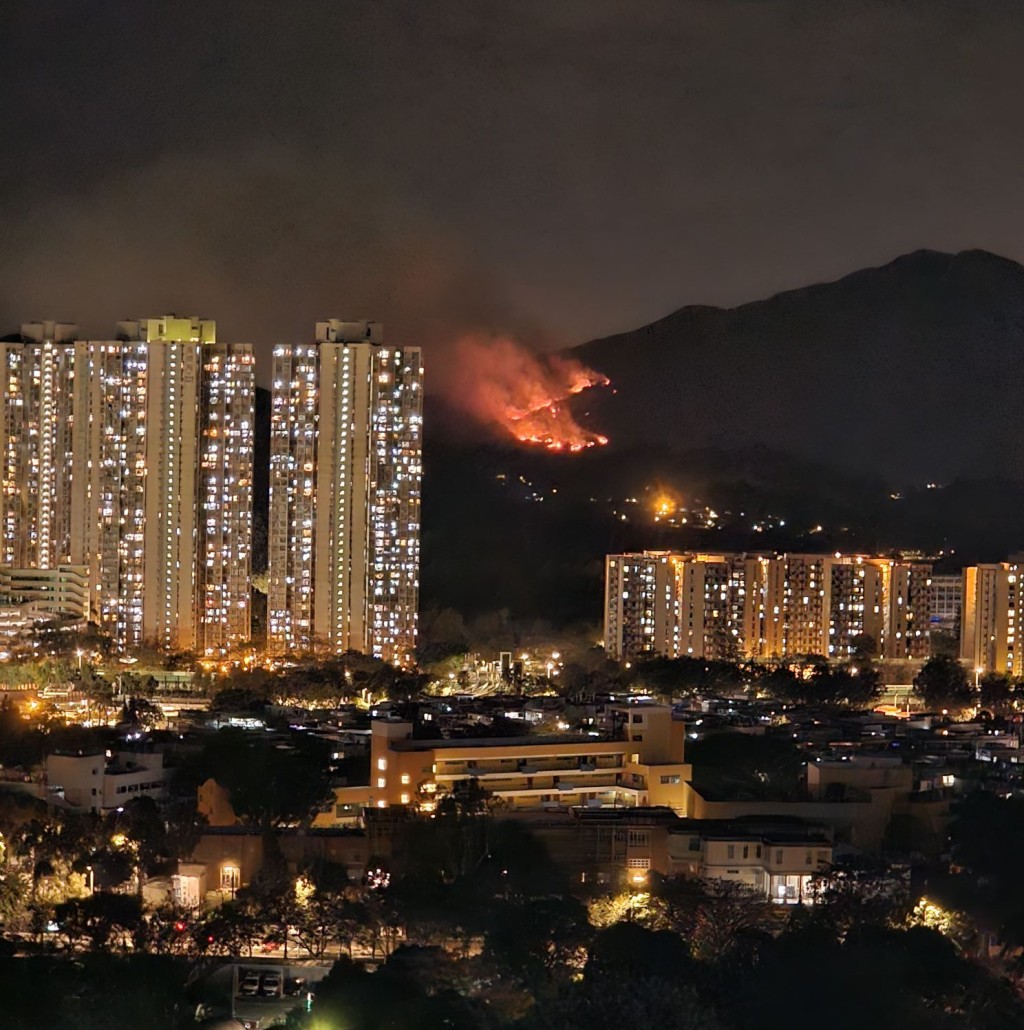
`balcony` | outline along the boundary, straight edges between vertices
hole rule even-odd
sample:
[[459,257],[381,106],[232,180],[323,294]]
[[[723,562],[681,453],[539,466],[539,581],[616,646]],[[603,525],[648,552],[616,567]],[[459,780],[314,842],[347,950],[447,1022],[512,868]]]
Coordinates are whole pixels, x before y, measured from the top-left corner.
[[474,778],[485,780],[490,778],[514,775],[522,776],[553,775],[570,772],[574,774],[589,774],[620,770],[623,766],[619,755],[590,758],[539,758],[532,761],[478,763],[473,767],[458,768],[464,764],[460,762],[440,762],[435,777],[438,781],[447,781]]

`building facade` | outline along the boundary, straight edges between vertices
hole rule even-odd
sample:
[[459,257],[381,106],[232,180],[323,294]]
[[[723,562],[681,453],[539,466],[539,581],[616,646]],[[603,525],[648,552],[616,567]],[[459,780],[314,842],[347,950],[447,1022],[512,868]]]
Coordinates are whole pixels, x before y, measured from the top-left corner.
[[374,720],[371,725],[371,763],[367,805],[372,808],[413,805],[429,810],[434,796],[472,779],[515,812],[553,813],[578,807],[665,806],[682,815],[687,815],[691,769],[684,761],[685,726],[663,705],[622,705],[620,730],[615,739],[599,740],[583,737],[482,738],[469,740],[413,740],[411,723],[399,720]]
[[615,660],[630,660],[647,655],[727,660],[805,655],[845,658],[864,651],[892,658],[922,658],[929,653],[930,566],[879,557],[801,554],[769,555],[644,552],[607,556],[605,595],[605,649]]
[[89,593],[88,571],[85,566],[60,565],[55,567],[19,569],[0,565],[0,606],[29,606],[33,613],[60,619],[85,620],[88,615]]
[[167,316],[120,323],[112,341],[79,341],[74,326],[35,322],[23,326],[20,340],[1,344],[5,376],[0,424],[3,496],[0,554],[2,564],[20,569],[80,565],[88,568],[88,615],[125,650],[145,645],[170,650],[222,651],[249,640],[250,607],[253,432],[255,377],[250,344],[217,344],[214,321]]
[[945,634],[959,641],[961,630],[961,612],[963,601],[964,576],[961,572],[949,574],[933,574],[932,579],[929,623],[932,631]]
[[1018,565],[1005,562],[966,567],[963,572],[960,657],[980,673],[992,672],[1017,677],[1024,672],[1019,636],[1021,596],[1021,574]]
[[0,406],[0,461],[2,465],[2,511],[0,515],[0,564],[21,568],[49,568],[64,564],[78,564],[82,561],[84,512],[80,494],[82,465],[76,470],[76,457],[82,458],[86,419],[82,413],[83,369],[86,363],[85,345],[77,341],[77,325],[37,321],[22,325],[20,337],[0,343],[0,358],[4,375]]
[[640,553],[609,555],[606,559],[605,594],[605,649],[611,658],[629,660],[649,655],[678,655],[680,647],[680,590],[676,556],[668,552],[646,551]]
[[274,348],[270,465],[268,641],[277,652],[365,652],[397,665],[413,664],[417,630],[420,551],[420,496],[422,473],[422,362],[420,348],[388,346],[380,323],[331,321],[317,324],[315,344]]
[[144,796],[159,800],[165,795],[165,773],[162,753],[119,752],[110,758],[104,753],[89,755],[74,755],[52,754],[46,757],[46,781],[48,791],[63,797],[68,804],[78,809],[100,813],[115,811],[137,797]]

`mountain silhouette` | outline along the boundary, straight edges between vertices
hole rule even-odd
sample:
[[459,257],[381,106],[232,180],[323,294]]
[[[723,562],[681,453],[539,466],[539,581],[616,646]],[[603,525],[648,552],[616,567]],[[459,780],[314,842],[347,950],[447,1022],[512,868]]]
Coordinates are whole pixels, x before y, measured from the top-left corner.
[[921,250],[833,282],[805,287],[731,309],[691,305],[639,329],[583,344],[569,352],[611,378],[614,390],[585,400],[593,423],[619,447],[653,444],[681,447],[765,445],[851,471],[881,475],[902,482],[946,481],[958,475],[995,475],[1024,480],[1024,426],[1019,403],[1024,377],[1024,266],[985,251],[970,250],[952,254]]

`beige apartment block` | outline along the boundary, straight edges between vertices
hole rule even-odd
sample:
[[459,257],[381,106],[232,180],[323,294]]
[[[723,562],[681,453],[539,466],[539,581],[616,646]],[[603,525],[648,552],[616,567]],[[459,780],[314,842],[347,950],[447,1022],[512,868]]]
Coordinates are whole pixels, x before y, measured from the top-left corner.
[[600,741],[578,736],[553,737],[485,738],[466,740],[413,740],[411,722],[376,720],[372,723],[370,781],[366,804],[373,809],[398,805],[415,805],[429,810],[438,792],[450,791],[472,779],[512,812],[552,813],[577,807],[666,806],[681,815],[688,815],[691,769],[684,761],[685,727],[665,705],[622,705],[622,739]]
[[632,660],[648,655],[729,660],[807,655],[844,659],[873,643],[874,653],[893,658],[921,658],[929,653],[931,566],[875,556],[799,554],[767,555],[651,551],[607,556],[605,588],[605,649],[614,660]]
[[1015,563],[992,563],[964,568],[963,575],[961,629],[961,657],[979,674],[991,672],[1020,677],[1024,671],[1020,642],[1021,572]]

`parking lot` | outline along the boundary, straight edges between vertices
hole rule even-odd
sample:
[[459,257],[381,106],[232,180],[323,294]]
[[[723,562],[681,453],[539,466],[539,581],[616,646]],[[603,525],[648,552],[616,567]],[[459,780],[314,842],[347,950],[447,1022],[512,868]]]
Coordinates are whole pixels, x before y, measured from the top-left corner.
[[214,1015],[232,1016],[250,1030],[260,1030],[283,1025],[289,1012],[297,1007],[308,1005],[317,982],[327,973],[329,966],[309,964],[288,964],[256,959],[240,962],[226,963],[206,977],[207,1000],[200,1008],[205,1018]]

